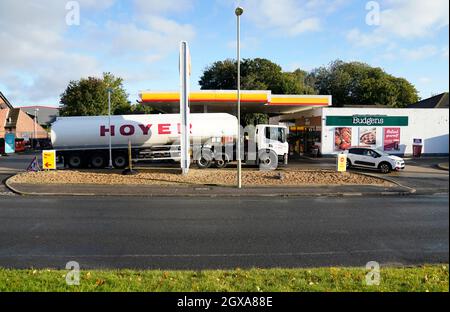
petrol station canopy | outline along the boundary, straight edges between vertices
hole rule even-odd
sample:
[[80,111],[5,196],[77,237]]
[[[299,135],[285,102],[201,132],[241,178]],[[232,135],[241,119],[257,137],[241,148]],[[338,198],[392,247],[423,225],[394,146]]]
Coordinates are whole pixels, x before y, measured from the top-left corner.
[[[271,94],[271,91],[241,90],[241,112],[277,114],[289,114],[311,109],[315,107],[324,107],[331,106],[332,100],[330,95],[281,95]],[[214,113],[221,112],[235,114],[237,107],[237,90],[202,90],[190,92],[190,109],[192,113],[202,113],[207,112]],[[144,91],[139,94],[141,104],[148,105],[164,113],[178,113],[180,96],[179,92],[175,91]]]

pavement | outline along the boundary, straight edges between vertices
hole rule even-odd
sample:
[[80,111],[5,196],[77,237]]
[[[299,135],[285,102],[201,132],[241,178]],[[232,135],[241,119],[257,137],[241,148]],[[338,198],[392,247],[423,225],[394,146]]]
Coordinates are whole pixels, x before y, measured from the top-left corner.
[[363,196],[384,196],[407,195],[413,194],[415,190],[411,188],[401,186],[387,187],[368,185],[350,185],[334,186],[326,185],[291,187],[275,187],[271,186],[261,187],[244,187],[240,189],[233,187],[207,186],[163,186],[141,185],[110,185],[88,184],[65,184],[61,185],[12,183],[6,182],[7,187],[13,192],[17,194],[31,196],[56,196],[60,195],[89,196],[95,195],[100,196],[116,196],[175,197],[231,197],[254,196],[262,197],[281,196]]
[[0,266],[6,268],[47,268],[64,269],[67,261],[77,261],[83,269],[110,269],[115,268],[156,269],[217,269],[258,267],[263,268],[280,267],[363,266],[370,261],[378,261],[381,266],[394,265],[417,265],[429,263],[449,263],[449,221],[448,196],[414,196],[370,198],[359,197],[347,198],[308,197],[300,198],[200,198],[90,197],[54,197],[0,196]]

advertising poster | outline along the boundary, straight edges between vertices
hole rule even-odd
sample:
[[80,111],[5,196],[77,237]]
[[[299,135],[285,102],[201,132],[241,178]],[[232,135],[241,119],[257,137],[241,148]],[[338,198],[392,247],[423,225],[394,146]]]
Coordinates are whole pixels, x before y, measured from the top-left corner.
[[338,127],[336,128],[335,129],[335,133],[334,150],[336,151],[340,151],[349,149],[351,147],[352,137],[352,128],[350,127]]
[[376,128],[372,127],[360,127],[359,130],[359,145],[362,146],[369,146],[373,147],[377,145],[376,138]]
[[15,134],[13,133],[8,133],[6,134],[5,135],[5,145],[4,150],[6,154],[10,154],[15,152]]
[[384,128],[384,151],[399,151],[400,149],[400,128],[398,127],[393,127],[391,128]]

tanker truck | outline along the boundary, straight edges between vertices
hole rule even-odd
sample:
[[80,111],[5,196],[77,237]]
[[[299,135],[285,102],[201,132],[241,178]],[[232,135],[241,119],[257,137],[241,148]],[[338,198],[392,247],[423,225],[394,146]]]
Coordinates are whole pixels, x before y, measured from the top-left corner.
[[[133,162],[141,160],[180,160],[180,114],[148,114],[144,115],[113,115],[110,122],[107,116],[58,117],[51,127],[51,140],[58,157],[63,159],[65,166],[72,168],[89,167],[99,169],[107,166],[109,159],[109,140],[111,140],[112,158],[112,165],[116,168],[125,168],[128,164],[128,150],[130,144]],[[230,162],[236,159],[237,129],[237,117],[224,113],[201,113],[199,114],[190,114],[190,123],[191,157],[200,169],[212,166],[223,169]],[[276,169],[279,163],[287,164],[288,150],[288,144],[286,140],[287,127],[274,125],[257,125],[245,128],[242,133],[241,146],[241,157],[243,164],[259,165],[263,169]]]

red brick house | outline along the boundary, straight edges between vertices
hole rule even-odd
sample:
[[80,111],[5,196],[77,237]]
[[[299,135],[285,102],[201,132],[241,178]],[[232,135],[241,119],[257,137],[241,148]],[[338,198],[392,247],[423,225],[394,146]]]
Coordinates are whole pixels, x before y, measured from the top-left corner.
[[14,108],[4,95],[0,91],[0,139],[4,139],[5,133],[9,133],[11,132],[16,134],[16,138],[23,138],[27,140],[35,137],[38,139],[45,139],[49,137],[49,136],[46,130],[38,124],[36,124],[33,118],[19,108]]

